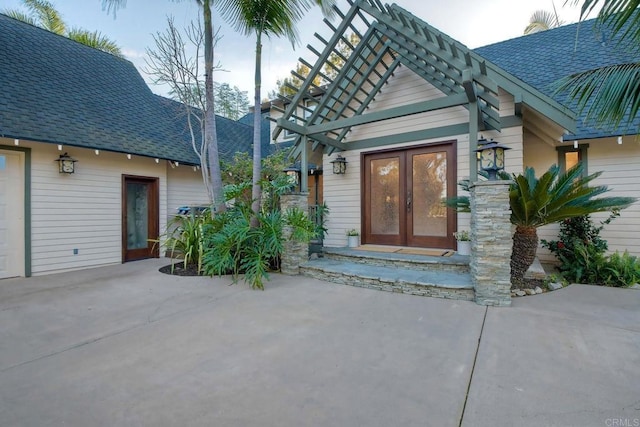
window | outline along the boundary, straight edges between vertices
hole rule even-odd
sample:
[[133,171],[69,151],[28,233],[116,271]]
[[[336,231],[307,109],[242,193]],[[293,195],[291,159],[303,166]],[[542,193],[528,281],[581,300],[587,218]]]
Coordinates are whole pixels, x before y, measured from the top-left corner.
[[575,166],[579,163],[583,163],[583,176],[588,176],[587,150],[589,146],[588,144],[581,144],[575,149],[573,145],[557,147],[558,155],[558,164],[562,173],[563,173]]
[[[295,137],[296,135],[296,133],[288,129],[284,129],[284,139],[291,139]],[[293,123],[296,123],[296,119],[294,117],[290,117],[288,120]]]

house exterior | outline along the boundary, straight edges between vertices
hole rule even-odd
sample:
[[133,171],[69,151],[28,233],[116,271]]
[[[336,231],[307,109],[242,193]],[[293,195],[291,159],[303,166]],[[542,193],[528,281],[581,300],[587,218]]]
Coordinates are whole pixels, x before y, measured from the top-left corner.
[[[586,163],[588,172],[605,171],[595,184],[608,184],[612,195],[640,197],[639,181],[640,147],[635,136],[640,128],[640,118],[628,129],[609,131],[598,130],[563,97],[554,93],[552,83],[569,74],[607,64],[640,59],[637,50],[624,50],[595,29],[593,21],[571,25],[473,50],[456,41],[399,6],[355,0],[322,49],[314,49],[315,60],[309,61],[311,73],[284,107],[272,110],[274,140],[292,139],[295,143],[294,154],[302,164],[317,163],[324,165],[324,199],[330,210],[325,247],[346,246],[346,229],[360,229],[361,243],[455,249],[454,231],[470,228],[469,215],[442,207],[441,199],[459,194],[458,180],[477,177],[476,145],[479,138],[494,139],[510,148],[505,159],[507,172],[520,173],[526,166],[534,167],[539,175],[556,162],[566,169],[579,161]],[[640,205],[635,203],[601,233],[612,250],[625,250],[640,256]],[[325,79],[326,87],[313,85],[340,40],[345,41],[354,30],[360,38],[335,79]],[[346,174],[331,174],[332,163],[339,155],[347,160]],[[558,226],[549,226],[540,232],[542,238],[555,238]],[[550,259],[549,253],[539,250],[541,258]]]
[[[117,263],[158,255],[158,249],[147,239],[156,239],[179,206],[209,203],[197,157],[193,151],[184,118],[175,102],[153,94],[130,62],[0,14],[0,172],[0,277],[28,276]],[[251,151],[252,125],[216,117],[220,157],[230,160],[236,151]],[[66,153],[76,161],[74,173],[60,173],[57,160]]]

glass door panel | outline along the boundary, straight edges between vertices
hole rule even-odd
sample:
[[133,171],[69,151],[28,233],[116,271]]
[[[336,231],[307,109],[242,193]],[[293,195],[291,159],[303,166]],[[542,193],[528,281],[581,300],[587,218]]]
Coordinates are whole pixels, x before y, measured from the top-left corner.
[[371,160],[370,165],[371,186],[370,190],[371,204],[371,234],[394,235],[400,234],[400,208],[399,204],[400,186],[400,163],[398,158],[391,158],[387,159]]
[[413,155],[412,164],[413,164],[412,179],[413,210],[416,214],[412,215],[413,236],[447,236],[447,209],[441,201],[447,197],[447,152],[436,152],[431,153]]
[[146,248],[148,246],[149,212],[149,203],[148,184],[144,183],[134,183],[128,182],[126,186],[127,201],[126,205],[127,213],[127,250]]

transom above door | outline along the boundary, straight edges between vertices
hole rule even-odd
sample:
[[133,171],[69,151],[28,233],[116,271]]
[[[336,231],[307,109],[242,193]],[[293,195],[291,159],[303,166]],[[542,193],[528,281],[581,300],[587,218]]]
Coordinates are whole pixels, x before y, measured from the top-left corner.
[[419,247],[454,248],[455,242],[453,235],[456,225],[456,216],[453,210],[445,207],[442,202],[445,198],[455,196],[456,164],[455,141],[398,150],[362,154],[363,175],[362,202],[363,243]]

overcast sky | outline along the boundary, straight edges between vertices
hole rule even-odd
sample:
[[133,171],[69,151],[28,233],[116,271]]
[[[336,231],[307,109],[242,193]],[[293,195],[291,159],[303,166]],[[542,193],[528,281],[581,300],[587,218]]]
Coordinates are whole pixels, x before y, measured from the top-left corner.
[[[127,58],[136,65],[145,79],[149,80],[144,72],[146,49],[154,46],[152,34],[166,30],[167,15],[174,16],[177,27],[182,28],[200,16],[196,1],[186,0],[179,2],[164,0],[128,0],[126,7],[118,11],[115,17],[102,9],[100,0],[51,0],[69,25],[99,31],[117,42]],[[552,10],[552,0],[395,0],[397,4],[467,46],[473,48],[521,36],[533,12],[539,9]],[[316,32],[328,39],[331,31],[322,21],[322,16],[317,9],[308,14],[298,26],[300,37],[299,45],[294,50],[288,40],[265,40],[263,51],[263,99],[269,90],[274,89],[278,78],[287,77],[296,64],[298,58],[302,57],[313,64],[315,57],[306,47],[310,43],[320,51],[323,47],[312,34]],[[215,81],[226,82],[249,92],[250,100],[253,92],[253,82],[255,41],[235,33],[214,14],[215,26],[220,25],[220,33],[224,36],[217,46],[216,58],[227,71],[216,72]],[[577,21],[579,14],[577,7],[564,4],[565,0],[554,0],[561,19],[568,23]],[[0,0],[0,10],[22,7],[21,0]],[[153,92],[166,95],[166,89],[150,85]],[[338,0],[337,4],[344,11],[348,10],[347,0]]]

